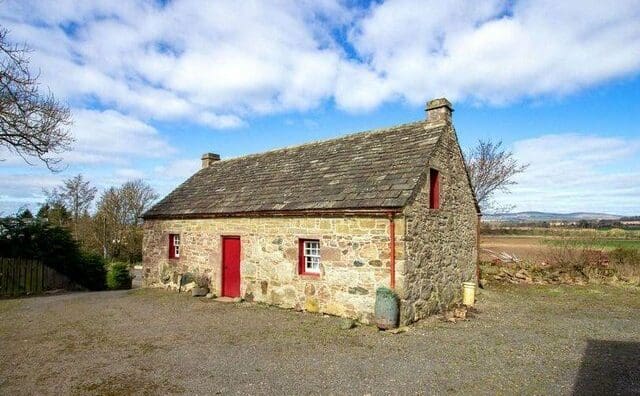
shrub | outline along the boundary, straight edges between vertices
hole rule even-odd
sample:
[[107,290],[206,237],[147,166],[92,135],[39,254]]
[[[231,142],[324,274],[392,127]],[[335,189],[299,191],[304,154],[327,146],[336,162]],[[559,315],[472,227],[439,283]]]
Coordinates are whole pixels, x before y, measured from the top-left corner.
[[107,285],[109,289],[117,290],[122,289],[130,289],[132,286],[132,278],[130,274],[129,264],[121,262],[114,262],[110,264],[109,269],[107,273]]
[[92,253],[81,253],[80,258],[80,264],[76,270],[78,275],[78,278],[82,280],[82,285],[90,290],[98,291],[96,290],[104,290],[106,285],[105,280],[107,272],[104,259],[99,255]]
[[65,275],[72,281],[81,286],[91,290],[103,290],[105,286],[105,273],[104,262],[100,256],[91,254],[83,254],[68,230],[60,227],[52,226],[38,220],[9,218],[0,220],[0,257],[24,257],[39,260],[48,266]]
[[619,274],[625,277],[640,277],[640,250],[636,249],[622,248],[617,248],[609,253],[609,258],[611,267],[615,268]]

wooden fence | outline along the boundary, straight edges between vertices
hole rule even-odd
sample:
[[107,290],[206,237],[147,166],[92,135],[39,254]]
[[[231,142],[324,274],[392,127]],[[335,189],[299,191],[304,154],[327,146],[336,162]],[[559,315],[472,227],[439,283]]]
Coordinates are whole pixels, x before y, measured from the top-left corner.
[[73,287],[73,283],[65,276],[59,273],[53,269],[36,260],[21,258],[0,258],[0,296],[17,296],[43,293],[48,290],[59,289],[64,289]]

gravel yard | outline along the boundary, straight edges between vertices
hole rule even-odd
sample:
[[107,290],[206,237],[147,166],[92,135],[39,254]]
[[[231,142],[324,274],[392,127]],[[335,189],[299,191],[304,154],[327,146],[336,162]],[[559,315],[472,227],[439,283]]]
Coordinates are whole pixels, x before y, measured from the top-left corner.
[[260,305],[223,303],[157,290],[143,290],[73,294],[0,301],[0,394],[217,394],[341,394],[490,393],[563,394],[596,392],[640,393],[640,294],[639,290],[600,286],[508,286],[483,291],[479,298],[478,313],[470,320],[452,324],[432,318],[410,328],[408,332],[394,335],[366,326],[340,331],[338,318],[294,312]]

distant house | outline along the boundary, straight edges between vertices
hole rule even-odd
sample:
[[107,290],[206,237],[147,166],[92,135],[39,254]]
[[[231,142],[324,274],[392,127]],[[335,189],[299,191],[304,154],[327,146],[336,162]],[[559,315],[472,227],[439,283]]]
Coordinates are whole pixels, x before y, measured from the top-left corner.
[[214,293],[303,310],[350,317],[369,322],[373,314],[376,288],[383,286],[395,288],[401,299],[401,323],[409,323],[447,307],[460,298],[462,282],[476,279],[478,209],[463,162],[463,158],[451,120],[452,108],[447,99],[437,99],[427,103],[427,120],[222,161],[217,154],[204,154],[201,169],[144,214],[144,281],[146,286],[175,285],[180,273],[208,273]]

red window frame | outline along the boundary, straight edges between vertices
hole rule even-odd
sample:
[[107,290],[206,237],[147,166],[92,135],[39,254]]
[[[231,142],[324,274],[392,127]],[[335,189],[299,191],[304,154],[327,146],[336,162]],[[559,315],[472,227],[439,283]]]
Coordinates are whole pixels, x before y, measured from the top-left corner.
[[429,197],[429,201],[430,209],[439,209],[440,207],[441,196],[440,195],[440,179],[441,179],[439,170],[434,169],[430,169],[430,174],[429,178],[430,182]]
[[320,267],[317,272],[313,272],[307,271],[306,266],[305,246],[305,242],[317,242],[319,247],[321,242],[317,239],[299,239],[299,253],[298,272],[300,275],[315,276],[317,277],[320,276]]
[[[179,259],[180,255],[180,234],[169,234],[169,253],[168,257],[171,259]],[[178,239],[178,252],[176,255],[176,250],[175,237],[179,238]]]

